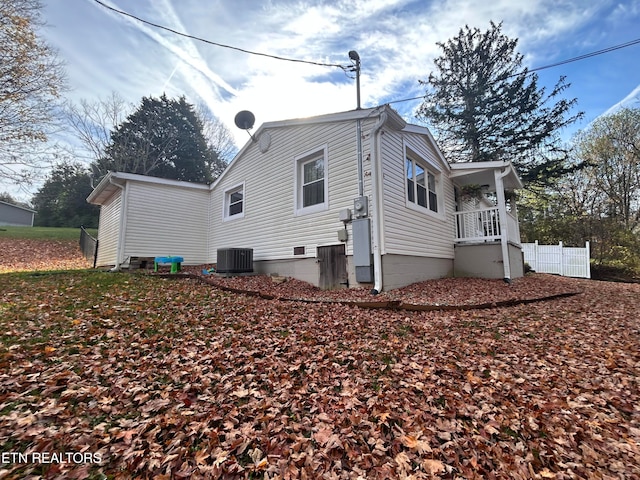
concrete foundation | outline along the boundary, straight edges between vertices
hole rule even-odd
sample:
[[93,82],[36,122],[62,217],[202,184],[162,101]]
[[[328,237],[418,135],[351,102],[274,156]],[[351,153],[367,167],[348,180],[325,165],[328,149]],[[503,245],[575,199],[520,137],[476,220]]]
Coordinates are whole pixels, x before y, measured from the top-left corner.
[[319,281],[319,267],[315,258],[302,258],[298,259],[290,259],[272,260],[254,261],[254,272],[258,274],[276,274],[281,276],[292,277],[312,284],[318,287]]
[[[488,278],[497,279],[504,278],[504,267],[500,242],[486,242],[484,243],[456,244],[455,249],[454,272],[454,277],[465,277]],[[524,276],[524,264],[523,255],[520,247],[513,244],[509,243],[508,248],[511,274],[511,278],[518,278]]]
[[[383,290],[387,291],[422,281],[450,277],[470,277],[499,279],[504,278],[504,272],[500,242],[488,242],[473,244],[458,244],[455,248],[455,259],[435,258],[387,254],[382,256]],[[291,259],[254,261],[254,273],[259,274],[275,274],[295,278],[318,286],[320,273],[318,262],[315,258]],[[522,251],[518,246],[509,243],[508,247],[510,262],[511,278],[518,278],[524,276],[524,263]],[[347,272],[350,287],[372,287],[373,284],[357,283],[353,258],[347,255]]]

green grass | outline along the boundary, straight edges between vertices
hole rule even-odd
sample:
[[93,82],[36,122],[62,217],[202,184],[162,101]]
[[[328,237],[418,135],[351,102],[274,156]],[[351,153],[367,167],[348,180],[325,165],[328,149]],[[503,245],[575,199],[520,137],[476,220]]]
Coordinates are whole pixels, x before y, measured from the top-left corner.
[[[27,227],[5,226],[0,226],[0,238],[40,239],[51,240],[78,240],[80,237],[80,228],[37,227]],[[88,233],[96,238],[97,235],[97,229],[87,229]]]

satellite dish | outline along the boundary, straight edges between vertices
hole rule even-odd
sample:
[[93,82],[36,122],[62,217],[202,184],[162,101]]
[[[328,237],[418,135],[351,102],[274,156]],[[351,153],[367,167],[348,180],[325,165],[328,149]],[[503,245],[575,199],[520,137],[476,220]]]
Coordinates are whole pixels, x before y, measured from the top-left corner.
[[255,117],[253,113],[245,110],[246,111],[241,111],[237,113],[234,120],[237,127],[244,130],[248,130],[253,128],[255,121]]

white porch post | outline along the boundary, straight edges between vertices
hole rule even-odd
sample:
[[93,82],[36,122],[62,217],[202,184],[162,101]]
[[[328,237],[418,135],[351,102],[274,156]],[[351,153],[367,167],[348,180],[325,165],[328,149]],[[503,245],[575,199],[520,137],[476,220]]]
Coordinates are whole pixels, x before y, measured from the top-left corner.
[[501,247],[505,281],[511,280],[510,264],[508,246],[508,228],[506,204],[504,189],[503,177],[507,174],[508,170],[502,172],[496,169],[494,171],[496,192],[498,205],[500,229]]

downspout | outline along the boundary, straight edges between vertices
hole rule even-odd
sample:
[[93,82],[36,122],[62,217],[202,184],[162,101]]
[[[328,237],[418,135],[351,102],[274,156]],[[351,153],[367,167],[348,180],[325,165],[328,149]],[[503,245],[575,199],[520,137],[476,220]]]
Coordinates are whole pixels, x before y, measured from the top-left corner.
[[124,263],[121,259],[122,253],[123,255],[122,249],[123,251],[122,245],[124,241],[124,231],[126,224],[126,214],[127,210],[126,205],[127,201],[126,194],[126,190],[124,186],[114,182],[112,177],[109,178],[109,183],[121,189],[122,200],[121,209],[120,221],[117,244],[116,253],[116,262],[114,267],[109,271],[115,272],[120,271],[121,264]]
[[379,121],[373,127],[370,135],[371,147],[371,165],[372,187],[372,226],[373,234],[372,238],[373,248],[374,276],[374,287],[371,291],[371,294],[376,295],[380,293],[383,287],[382,264],[382,253],[381,249],[382,237],[382,195],[381,174],[380,170],[381,166],[380,157],[380,132],[387,120],[387,115],[386,111],[382,111]]
[[357,148],[357,157],[358,179],[358,196],[361,197],[364,195],[364,186],[363,163],[362,138],[362,129],[361,120],[359,117],[356,122]]
[[506,199],[504,193],[504,185],[503,178],[507,176],[509,172],[509,170],[505,168],[501,172],[495,171],[496,192],[498,203],[501,238],[501,249],[503,262],[504,276],[503,278],[505,282],[510,283],[511,279],[509,254],[508,245],[508,227],[506,205]]
[[213,223],[212,220],[212,209],[213,187],[213,182],[209,187],[208,193],[207,210],[207,254],[206,252],[207,263],[212,263],[212,246],[214,233],[212,230]]

